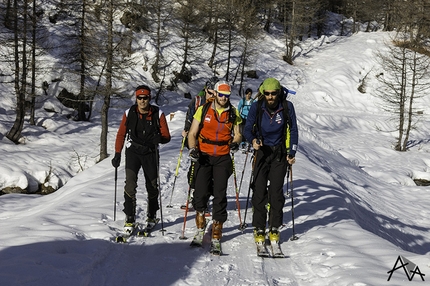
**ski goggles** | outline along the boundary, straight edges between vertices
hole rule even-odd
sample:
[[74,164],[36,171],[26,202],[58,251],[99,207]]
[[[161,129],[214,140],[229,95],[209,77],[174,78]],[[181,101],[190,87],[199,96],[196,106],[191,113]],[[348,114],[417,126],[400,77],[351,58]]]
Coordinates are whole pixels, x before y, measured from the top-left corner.
[[220,93],[218,91],[218,96],[220,97],[224,97],[229,98],[230,96],[230,94],[226,94]]

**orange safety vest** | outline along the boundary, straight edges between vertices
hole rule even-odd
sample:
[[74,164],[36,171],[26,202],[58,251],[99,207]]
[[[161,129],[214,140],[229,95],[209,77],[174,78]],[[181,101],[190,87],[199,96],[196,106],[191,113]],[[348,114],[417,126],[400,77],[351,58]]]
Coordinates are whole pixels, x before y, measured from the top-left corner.
[[228,110],[232,108],[225,109],[219,116],[217,111],[213,108],[213,104],[211,104],[203,119],[203,127],[201,128],[198,140],[199,142],[199,148],[201,152],[208,154],[212,156],[220,156],[224,155],[229,154],[230,151],[229,144],[232,140],[232,131],[234,122],[229,122],[229,111],[233,112],[236,110]]

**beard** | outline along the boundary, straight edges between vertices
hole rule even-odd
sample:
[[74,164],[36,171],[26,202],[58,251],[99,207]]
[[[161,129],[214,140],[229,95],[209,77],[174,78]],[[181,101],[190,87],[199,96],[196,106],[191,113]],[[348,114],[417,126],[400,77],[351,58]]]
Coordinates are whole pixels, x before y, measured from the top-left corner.
[[272,110],[275,110],[278,106],[279,101],[278,96],[274,97],[273,99],[269,100],[266,98],[265,97],[266,107]]
[[223,99],[218,99],[220,98],[216,96],[215,99],[216,103],[221,107],[223,108],[227,107],[229,100],[228,102],[228,98],[226,101],[223,97]]

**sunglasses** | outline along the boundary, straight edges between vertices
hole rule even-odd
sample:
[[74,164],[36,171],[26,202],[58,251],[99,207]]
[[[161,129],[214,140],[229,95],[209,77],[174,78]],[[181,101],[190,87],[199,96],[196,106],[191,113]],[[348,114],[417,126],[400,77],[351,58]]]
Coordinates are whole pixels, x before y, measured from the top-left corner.
[[148,100],[149,98],[149,96],[145,96],[141,97],[137,97],[137,100]]
[[264,94],[265,96],[269,96],[270,95],[274,96],[278,95],[278,91],[270,92],[265,91]]
[[219,98],[220,97],[224,97],[229,98],[230,96],[230,94],[228,94],[218,93]]
[[214,95],[214,93],[209,91],[210,90],[206,90],[206,93],[212,96]]

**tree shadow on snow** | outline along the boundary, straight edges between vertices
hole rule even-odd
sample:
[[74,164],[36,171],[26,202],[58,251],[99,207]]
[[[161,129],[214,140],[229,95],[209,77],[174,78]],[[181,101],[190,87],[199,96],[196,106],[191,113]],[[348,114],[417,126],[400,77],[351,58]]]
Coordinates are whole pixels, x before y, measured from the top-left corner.
[[[356,194],[352,195],[340,188],[335,188],[331,185],[323,185],[311,180],[296,180],[294,183],[294,200],[295,232],[299,236],[316,227],[328,225],[345,220],[353,220],[362,228],[379,236],[404,250],[419,254],[426,254],[430,248],[430,244],[425,236],[418,234],[413,234],[412,232],[428,233],[429,229],[415,225],[407,224],[383,214],[372,210],[372,207],[360,198],[360,194]],[[284,220],[291,222],[291,211],[284,212]],[[286,205],[291,205],[291,198],[287,198]],[[291,235],[292,229],[287,232]]]
[[202,253],[189,251],[189,241],[175,241],[175,243],[150,244],[119,244],[105,240],[87,240],[62,240],[42,242],[5,248],[0,253],[0,285],[62,285],[66,286],[85,285],[99,286],[112,285],[169,285],[192,278],[191,271],[193,265]]

